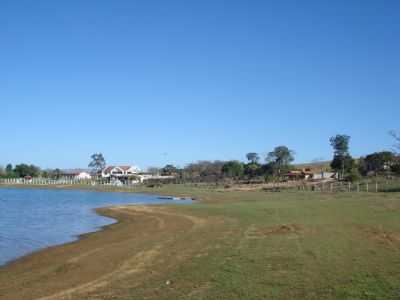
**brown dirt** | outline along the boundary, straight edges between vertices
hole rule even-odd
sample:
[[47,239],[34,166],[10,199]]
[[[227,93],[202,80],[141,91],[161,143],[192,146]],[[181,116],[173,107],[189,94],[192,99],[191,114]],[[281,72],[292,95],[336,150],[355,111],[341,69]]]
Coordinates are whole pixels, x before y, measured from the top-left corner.
[[369,239],[376,241],[385,245],[394,247],[400,249],[400,233],[396,232],[389,232],[385,230],[381,227],[364,227],[363,230],[367,235]]
[[278,226],[257,228],[251,226],[246,230],[245,235],[248,238],[262,238],[267,237],[273,235],[294,234],[298,234],[296,235],[302,234],[306,232],[305,228],[301,225],[297,224],[284,224]]
[[22,258],[0,268],[0,300],[40,300],[83,299],[129,299],[128,291],[134,287],[142,284],[151,279],[155,280],[170,269],[203,251],[207,248],[208,242],[200,237],[206,236],[200,234],[196,241],[188,240],[188,236],[193,236],[193,232],[207,230],[209,226],[218,224],[222,222],[208,218],[200,218],[178,213],[177,210],[166,207],[150,206],[121,206],[97,210],[103,214],[118,219],[118,223],[107,227],[103,230],[95,233],[83,235],[79,241],[46,249]]

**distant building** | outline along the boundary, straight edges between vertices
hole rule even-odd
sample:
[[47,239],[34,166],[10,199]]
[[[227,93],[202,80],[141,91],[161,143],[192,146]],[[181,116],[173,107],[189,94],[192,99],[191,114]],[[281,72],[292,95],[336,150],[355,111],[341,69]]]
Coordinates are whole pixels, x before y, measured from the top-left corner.
[[162,181],[171,180],[177,177],[173,175],[159,175],[142,172],[137,166],[131,166],[125,165],[127,166],[108,166],[101,171],[101,177],[111,182],[130,183],[141,183],[151,181]]
[[323,172],[314,173],[312,178],[315,180],[317,180],[332,179],[336,178],[336,173],[334,172],[329,172],[321,171]]
[[309,170],[308,169],[304,170],[292,170],[287,173],[283,175],[283,177],[291,181],[302,180],[307,180],[312,178],[313,177],[313,173]]
[[145,173],[141,173],[137,176],[138,178],[140,183],[151,181],[163,181],[175,179],[177,177],[174,175],[157,175]]
[[134,166],[108,166],[102,170],[101,175],[102,178],[113,178],[122,179],[136,176],[140,173],[140,169],[138,167]]
[[91,179],[92,177],[89,171],[84,169],[69,169],[65,170],[62,170],[60,174],[61,179],[62,178],[69,179],[82,180],[87,179]]
[[302,170],[292,170],[285,174],[284,173],[284,177],[288,180],[292,181],[301,180],[320,180],[331,179],[336,178],[336,173],[332,172],[320,171],[322,172],[313,172],[309,169],[304,169]]

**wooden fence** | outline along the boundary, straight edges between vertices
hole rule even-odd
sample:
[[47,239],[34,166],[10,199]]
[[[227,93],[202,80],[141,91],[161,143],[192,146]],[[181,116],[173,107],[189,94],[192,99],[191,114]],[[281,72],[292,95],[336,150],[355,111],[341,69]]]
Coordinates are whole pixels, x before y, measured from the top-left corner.
[[[331,193],[342,192],[400,192],[400,178],[387,180],[383,179],[375,180],[366,180],[354,183],[333,181],[331,182],[293,182],[289,185],[286,183],[274,183],[262,189],[267,191],[284,190],[293,190],[321,192],[333,192]],[[0,184],[12,186],[17,185],[48,186],[57,186],[66,187],[70,186],[92,188],[98,188],[108,190],[124,189],[133,190],[142,185],[138,182],[130,182],[126,183],[118,182],[107,182],[99,180],[62,179],[54,180],[55,179],[39,178],[26,179],[20,178],[10,178],[8,179],[0,179]],[[150,182],[146,182],[145,185],[157,186],[159,185]],[[218,184],[217,186],[213,186],[213,188],[221,188]]]
[[310,185],[306,188],[301,187],[298,189],[305,189],[314,191],[325,192],[372,192],[376,193],[381,192],[400,192],[400,179],[395,179],[393,180],[366,180],[358,182],[350,183],[352,182],[325,182],[317,183]]

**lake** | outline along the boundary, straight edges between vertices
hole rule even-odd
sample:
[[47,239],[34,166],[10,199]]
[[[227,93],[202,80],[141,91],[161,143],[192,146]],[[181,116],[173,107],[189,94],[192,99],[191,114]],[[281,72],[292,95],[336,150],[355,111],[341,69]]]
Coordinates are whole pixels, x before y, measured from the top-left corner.
[[172,203],[190,203],[190,200],[174,200],[158,199],[158,195],[152,195],[110,192],[102,192],[71,190],[29,189],[0,188],[0,266],[19,257],[44,248],[69,242],[76,240],[80,234],[97,231],[103,226],[115,223],[116,220],[98,215],[94,212],[95,208],[121,204],[149,204]]

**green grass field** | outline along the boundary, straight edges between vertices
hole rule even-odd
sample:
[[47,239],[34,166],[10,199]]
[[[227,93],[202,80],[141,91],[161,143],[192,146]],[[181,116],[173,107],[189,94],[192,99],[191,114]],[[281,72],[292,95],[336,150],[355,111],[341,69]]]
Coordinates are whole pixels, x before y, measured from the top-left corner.
[[166,232],[160,243],[173,241],[173,247],[166,247],[163,251],[165,262],[169,267],[147,270],[154,273],[152,279],[139,286],[130,288],[133,282],[121,281],[121,289],[129,291],[128,296],[115,299],[262,299],[400,299],[400,192],[376,193],[331,193],[290,191],[278,192],[253,191],[249,192],[220,192],[214,189],[180,185],[166,185],[158,188],[139,188],[135,191],[167,195],[192,196],[202,200],[191,205],[176,205],[169,208],[183,215],[190,215],[212,221],[194,230]]
[[[190,262],[181,266],[167,277],[174,281],[176,289],[170,289],[164,294],[159,295],[160,299],[171,299],[190,294],[189,299],[400,299],[400,194],[394,193],[352,193],[332,194],[288,192],[282,193],[248,192],[219,193],[203,191],[184,191],[207,199],[207,203],[175,208],[191,215],[220,217],[225,220],[223,227],[216,227],[213,232],[202,232],[198,238],[207,238],[207,234],[219,237],[210,239],[208,248],[205,254],[194,257]],[[189,289],[193,289],[193,283],[198,287],[194,293],[189,293]],[[175,187],[175,193],[183,187]],[[196,240],[195,236],[190,239]]]

